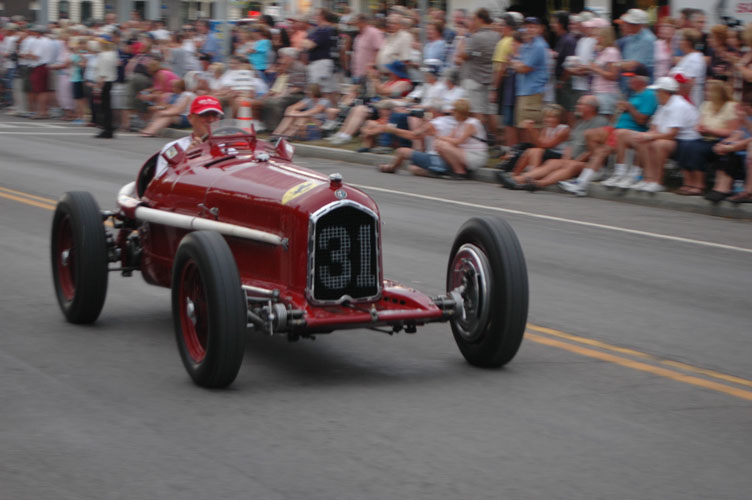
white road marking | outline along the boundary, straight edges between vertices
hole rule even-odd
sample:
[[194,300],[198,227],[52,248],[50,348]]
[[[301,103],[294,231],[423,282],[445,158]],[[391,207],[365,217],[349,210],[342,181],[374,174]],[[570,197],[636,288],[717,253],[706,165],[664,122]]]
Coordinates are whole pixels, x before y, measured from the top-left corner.
[[631,229],[627,228],[570,219],[523,211],[490,206],[413,193],[405,192],[384,188],[354,184],[349,184],[355,187],[366,190],[370,190],[416,198],[467,207],[518,215],[547,220],[566,223],[648,237],[697,245],[752,254],[752,249],[712,242]]
[[[43,132],[35,131],[31,132],[23,131],[25,132],[11,131],[13,132],[0,131],[0,135],[34,135],[57,136],[86,136],[95,137],[92,134],[96,133],[96,129],[88,132]],[[135,137],[139,134],[131,133],[120,133],[116,132],[116,137]]]

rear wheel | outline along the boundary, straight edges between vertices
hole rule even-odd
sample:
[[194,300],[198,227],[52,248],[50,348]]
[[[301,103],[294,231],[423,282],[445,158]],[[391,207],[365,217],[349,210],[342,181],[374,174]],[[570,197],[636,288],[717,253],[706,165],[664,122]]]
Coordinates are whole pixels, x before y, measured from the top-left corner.
[[450,322],[454,337],[462,354],[470,364],[482,367],[496,367],[504,365],[514,357],[521,343],[527,321],[528,303],[528,283],[526,265],[520,244],[511,226],[501,219],[492,217],[479,217],[468,220],[461,228],[452,247],[447,272],[447,292],[459,292],[462,297],[463,306]]
[[106,234],[100,209],[91,194],[87,192],[67,192],[58,203],[53,218],[51,241],[51,255],[53,278],[58,303],[67,320],[73,323],[81,324],[92,323],[97,319],[103,307],[106,296],[108,277],[108,260]]
[[219,233],[198,230],[185,236],[179,246],[173,266],[172,285],[172,304],[174,325],[178,347],[184,366],[197,385],[209,388],[219,388],[229,386],[238,374],[244,354],[247,317],[247,307],[236,263],[227,243]]

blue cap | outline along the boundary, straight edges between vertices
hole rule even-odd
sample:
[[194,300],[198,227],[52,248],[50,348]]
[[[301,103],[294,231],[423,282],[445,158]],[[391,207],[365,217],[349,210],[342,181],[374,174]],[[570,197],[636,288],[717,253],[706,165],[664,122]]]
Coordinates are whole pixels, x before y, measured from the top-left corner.
[[400,78],[408,78],[407,69],[406,65],[401,61],[393,61],[385,66],[385,68]]

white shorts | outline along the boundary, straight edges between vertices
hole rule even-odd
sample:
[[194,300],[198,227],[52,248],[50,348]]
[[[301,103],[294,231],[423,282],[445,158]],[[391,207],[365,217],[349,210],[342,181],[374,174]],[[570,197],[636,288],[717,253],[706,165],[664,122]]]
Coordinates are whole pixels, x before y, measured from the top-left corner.
[[465,162],[466,166],[468,170],[474,170],[485,167],[487,163],[488,159],[488,150],[473,149],[473,150],[464,150]]
[[336,91],[336,82],[334,72],[334,61],[330,59],[321,59],[308,64],[307,69],[308,83],[318,84],[320,86],[323,93],[330,93]]

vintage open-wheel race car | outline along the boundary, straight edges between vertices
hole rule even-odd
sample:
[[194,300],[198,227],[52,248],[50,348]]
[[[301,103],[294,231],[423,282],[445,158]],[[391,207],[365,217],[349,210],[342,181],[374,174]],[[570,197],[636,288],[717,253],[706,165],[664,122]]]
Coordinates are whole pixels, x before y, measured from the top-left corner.
[[51,256],[54,285],[61,310],[69,322],[82,324],[96,321],[104,305],[109,272],[117,271],[126,277],[139,270],[147,283],[171,288],[174,328],[182,362],[195,383],[204,387],[226,387],[234,381],[241,366],[248,329],[296,340],[341,329],[368,328],[391,332],[416,332],[416,327],[433,322],[449,322],[460,351],[469,363],[482,367],[498,367],[510,361],[518,351],[526,325],[528,306],[528,277],[523,252],[513,229],[499,217],[478,217],[468,220],[459,230],[449,256],[445,294],[432,297],[383,277],[381,249],[381,221],[377,204],[363,192],[343,183],[340,174],[324,175],[292,163],[293,147],[283,139],[267,143],[229,119],[215,123],[205,141],[183,149],[177,144],[149,158],[139,171],[138,178],[120,189],[117,211],[102,211],[89,192],[67,192],[57,204],[52,226]]

